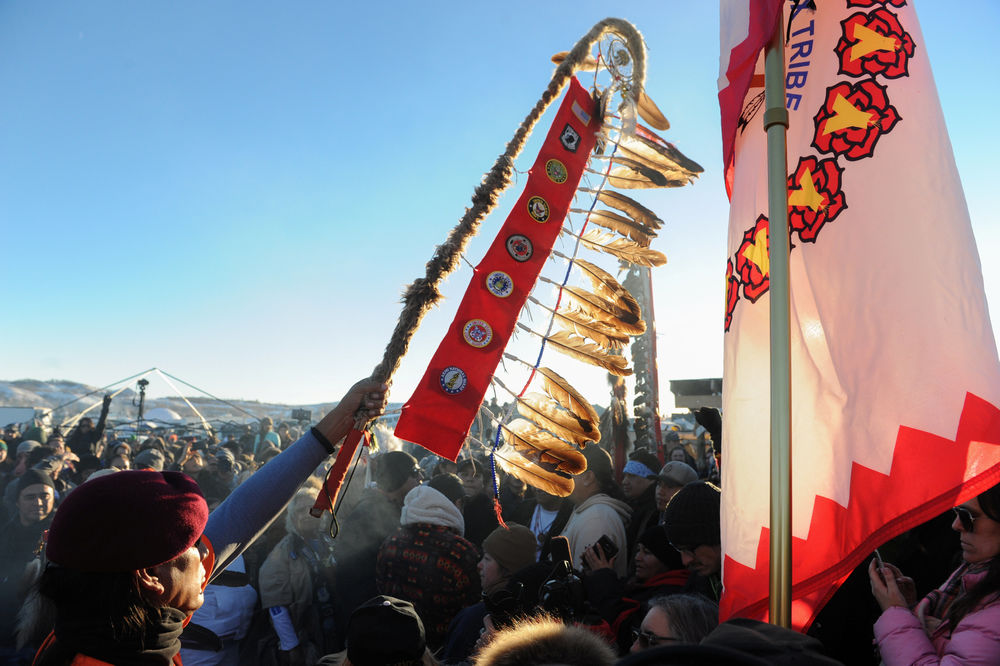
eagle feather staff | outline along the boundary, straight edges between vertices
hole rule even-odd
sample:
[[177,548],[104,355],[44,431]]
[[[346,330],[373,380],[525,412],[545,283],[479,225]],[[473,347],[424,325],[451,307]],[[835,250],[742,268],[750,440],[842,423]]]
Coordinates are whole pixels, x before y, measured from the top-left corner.
[[[622,96],[634,104],[645,78],[645,49],[641,36],[629,22],[609,17],[597,23],[577,43],[555,70],[547,87],[474,193],[471,205],[443,243],[436,250],[427,265],[425,276],[416,280],[407,287],[403,296],[403,309],[383,356],[371,375],[374,379],[389,384],[424,316],[441,298],[440,286],[445,278],[456,269],[471,238],[477,233],[482,221],[496,205],[501,194],[510,184],[515,161],[540,117],[571,81],[575,81],[574,73],[590,56],[591,47],[606,34],[613,33],[623,36],[631,52],[633,77],[639,84],[622,90]],[[348,435],[311,513],[316,516],[327,510],[334,511],[338,494],[357,446],[370,424],[360,417],[353,431]],[[453,457],[457,452],[443,449],[444,454]]]

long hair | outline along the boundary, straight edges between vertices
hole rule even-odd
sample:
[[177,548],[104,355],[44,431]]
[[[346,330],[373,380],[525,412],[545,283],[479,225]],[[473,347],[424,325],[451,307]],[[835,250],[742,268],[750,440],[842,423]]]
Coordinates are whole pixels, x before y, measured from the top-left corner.
[[[995,556],[989,563],[986,575],[971,589],[965,594],[956,599],[946,614],[946,618],[952,631],[965,616],[991,597],[1000,597],[1000,556]],[[1000,523],[1000,484],[999,484],[980,494],[977,498],[985,516],[994,521]]]
[[109,573],[84,573],[49,564],[39,580],[39,592],[55,604],[57,622],[85,621],[91,618],[100,617],[110,632],[109,637],[118,642],[142,642],[147,634],[147,628],[157,615],[156,608],[142,596],[137,572]]

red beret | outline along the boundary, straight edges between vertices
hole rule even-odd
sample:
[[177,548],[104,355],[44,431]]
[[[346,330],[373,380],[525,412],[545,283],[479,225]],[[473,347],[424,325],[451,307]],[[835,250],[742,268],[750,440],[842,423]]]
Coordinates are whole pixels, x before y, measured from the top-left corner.
[[46,554],[51,563],[71,569],[88,572],[120,572],[135,571],[170,561],[195,544],[203,533],[209,513],[205,499],[195,481],[180,472],[123,471],[85,482],[70,493],[58,508],[49,531]]

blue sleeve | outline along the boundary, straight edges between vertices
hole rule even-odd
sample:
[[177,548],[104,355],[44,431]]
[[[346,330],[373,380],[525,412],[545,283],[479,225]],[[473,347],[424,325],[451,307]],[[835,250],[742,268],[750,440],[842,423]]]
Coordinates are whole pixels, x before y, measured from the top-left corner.
[[300,486],[328,455],[325,448],[308,432],[286,450],[272,459],[234,490],[225,501],[216,508],[209,517],[205,532],[215,551],[215,565],[210,580],[223,570],[255,540],[282,511]]

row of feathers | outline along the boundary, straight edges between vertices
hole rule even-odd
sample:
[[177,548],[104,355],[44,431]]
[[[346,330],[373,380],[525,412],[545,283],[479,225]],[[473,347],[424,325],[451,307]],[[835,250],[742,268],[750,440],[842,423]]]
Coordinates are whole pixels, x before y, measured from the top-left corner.
[[[528,484],[556,496],[567,497],[574,489],[574,477],[588,468],[582,449],[600,440],[599,418],[591,403],[550,367],[537,367],[507,353],[504,357],[528,366],[541,377],[542,391],[518,395],[496,378],[492,381],[514,396],[519,417],[499,427],[503,445],[494,452],[500,468]],[[565,286],[543,277],[539,280],[561,288],[570,304],[555,310],[530,295],[528,301],[546,311],[561,328],[546,336],[518,322],[517,327],[541,338],[548,347],[577,360],[602,368],[614,375],[627,376],[633,373],[621,352],[631,337],[645,333],[646,327],[638,301],[613,276],[593,263],[552,251],[556,255],[578,267],[592,288]],[[586,170],[606,178],[607,184],[619,189],[646,189],[684,186],[703,172],[701,167],[647,127],[637,124],[634,135],[605,124],[591,159],[605,163],[605,170]],[[592,194],[607,209],[570,209],[571,213],[584,214],[589,224],[601,227],[578,235],[565,228],[562,233],[579,241],[580,246],[613,256],[623,262],[649,267],[665,265],[666,257],[649,246],[664,223],[656,214],[630,197],[614,191],[581,187],[579,191]],[[654,102],[641,90],[635,110],[653,128],[664,130],[670,125]],[[605,110],[608,96],[594,94],[600,109]],[[551,59],[558,64],[566,54],[557,54]],[[596,59],[590,68],[598,67]]]

